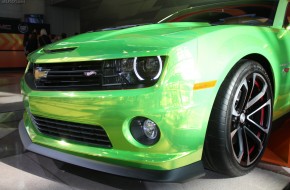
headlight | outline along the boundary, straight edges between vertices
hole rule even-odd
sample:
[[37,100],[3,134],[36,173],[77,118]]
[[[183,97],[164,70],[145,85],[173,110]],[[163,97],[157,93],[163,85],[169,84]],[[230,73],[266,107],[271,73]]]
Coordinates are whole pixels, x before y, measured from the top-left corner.
[[160,56],[156,56],[158,57],[147,57],[137,58],[137,56],[134,60],[134,70],[135,74],[140,81],[144,81],[145,80],[150,81],[155,80],[159,78],[162,70],[162,61]]
[[125,59],[113,60],[109,60],[104,62],[103,67],[103,84],[108,86],[115,85],[139,85],[150,86],[156,83],[160,77],[163,69],[164,63],[164,57],[158,56],[154,56],[150,57],[138,57]]

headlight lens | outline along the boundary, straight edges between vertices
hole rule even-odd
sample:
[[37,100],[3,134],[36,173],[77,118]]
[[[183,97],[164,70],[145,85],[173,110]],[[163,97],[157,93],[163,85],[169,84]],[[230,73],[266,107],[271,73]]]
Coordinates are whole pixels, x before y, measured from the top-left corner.
[[142,126],[144,133],[146,136],[148,138],[153,140],[157,138],[155,137],[157,137],[159,132],[157,127],[156,123],[155,123],[152,121],[148,119],[146,120],[145,120]]
[[135,58],[134,61],[134,71],[138,79],[141,81],[147,80],[148,81],[155,80],[159,78],[162,70],[162,60],[160,56],[156,56],[158,57],[149,57]]

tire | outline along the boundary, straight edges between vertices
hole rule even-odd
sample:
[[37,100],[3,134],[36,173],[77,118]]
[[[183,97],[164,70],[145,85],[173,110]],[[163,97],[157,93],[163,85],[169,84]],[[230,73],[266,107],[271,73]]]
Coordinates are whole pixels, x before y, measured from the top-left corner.
[[208,169],[231,176],[240,176],[246,174],[252,170],[260,160],[266,147],[272,123],[273,97],[272,89],[270,80],[264,68],[258,62],[247,60],[241,60],[230,72],[222,84],[219,90],[212,109],[209,121],[204,145],[203,158],[204,165]]

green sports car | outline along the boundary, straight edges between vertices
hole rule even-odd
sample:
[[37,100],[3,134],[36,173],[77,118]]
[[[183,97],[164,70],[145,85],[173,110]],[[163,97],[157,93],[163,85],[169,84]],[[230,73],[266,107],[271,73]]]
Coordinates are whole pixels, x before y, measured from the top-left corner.
[[250,0],[236,1],[230,0],[204,3],[196,3],[194,7],[173,14],[155,24],[131,25],[90,32],[66,39],[47,46],[29,55],[28,59],[29,63],[21,83],[25,109],[24,117],[19,126],[20,135],[26,149],[56,159],[84,167],[119,175],[147,180],[164,181],[182,181],[194,176],[202,176],[205,168],[232,176],[240,176],[252,170],[260,159],[265,149],[273,120],[277,119],[289,111],[290,105],[290,26],[290,11],[289,0]]

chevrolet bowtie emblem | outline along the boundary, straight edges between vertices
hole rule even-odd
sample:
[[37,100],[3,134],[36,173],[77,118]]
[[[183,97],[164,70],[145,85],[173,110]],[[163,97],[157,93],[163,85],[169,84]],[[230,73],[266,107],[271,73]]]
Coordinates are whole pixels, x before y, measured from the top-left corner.
[[38,80],[42,78],[47,78],[48,72],[50,71],[42,71],[42,68],[41,67],[37,67],[34,72],[34,76],[35,80]]

